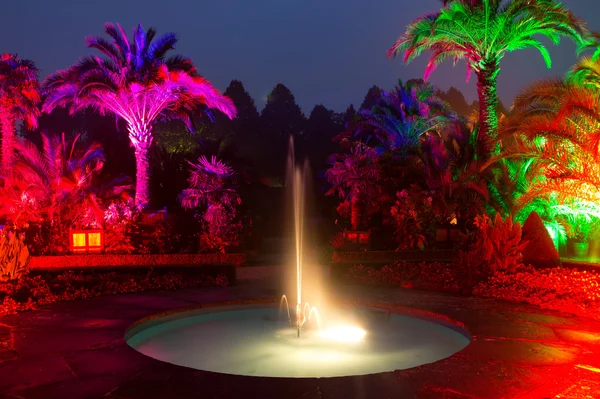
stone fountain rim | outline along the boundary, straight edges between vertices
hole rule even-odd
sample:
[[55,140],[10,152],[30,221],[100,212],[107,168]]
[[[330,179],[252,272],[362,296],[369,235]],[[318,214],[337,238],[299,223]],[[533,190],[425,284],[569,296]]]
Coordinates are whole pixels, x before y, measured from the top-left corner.
[[[124,335],[125,342],[140,332],[157,325],[171,321],[193,316],[194,315],[184,315],[195,311],[209,310],[216,308],[233,308],[229,311],[237,310],[241,307],[256,308],[262,305],[261,307],[269,307],[267,305],[277,305],[280,300],[276,298],[258,298],[251,299],[213,302],[169,309],[148,315],[135,321],[126,328]],[[463,323],[443,314],[423,309],[398,305],[391,303],[367,301],[349,301],[339,300],[331,302],[339,307],[362,306],[387,310],[391,313],[408,315],[419,319],[438,324],[457,332],[464,336],[472,343],[473,337],[468,327]],[[211,313],[213,312],[199,312],[197,315]],[[229,310],[221,310],[217,312],[225,312]]]

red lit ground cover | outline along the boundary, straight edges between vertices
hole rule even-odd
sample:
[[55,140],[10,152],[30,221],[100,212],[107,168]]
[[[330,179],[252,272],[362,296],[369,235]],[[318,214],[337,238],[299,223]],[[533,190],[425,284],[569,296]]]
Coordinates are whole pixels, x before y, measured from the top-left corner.
[[0,283],[0,317],[18,312],[36,309],[40,306],[57,302],[83,299],[105,295],[109,295],[157,290],[176,290],[186,288],[211,287],[223,287],[229,285],[226,276],[220,275],[215,277],[181,272],[171,272],[161,273],[150,271],[144,274],[140,273],[113,272],[82,273],[68,271],[58,274],[51,274],[32,276],[25,276],[16,281]]
[[532,304],[544,308],[600,320],[600,273],[561,268],[554,268],[538,270],[531,267],[522,267],[514,273],[496,271],[488,278],[475,284],[471,281],[464,281],[469,278],[451,263],[437,262],[397,262],[378,269],[360,265],[350,268],[345,277],[350,281],[374,285],[393,286],[454,293],[464,293],[464,287],[473,286],[471,293],[477,296]]

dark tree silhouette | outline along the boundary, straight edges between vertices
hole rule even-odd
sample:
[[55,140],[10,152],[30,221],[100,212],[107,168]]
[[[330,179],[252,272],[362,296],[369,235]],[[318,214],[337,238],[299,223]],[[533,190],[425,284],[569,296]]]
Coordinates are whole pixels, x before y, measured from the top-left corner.
[[368,91],[359,109],[359,110],[366,109],[371,109],[377,102],[380,99],[382,91],[378,86],[374,85]]

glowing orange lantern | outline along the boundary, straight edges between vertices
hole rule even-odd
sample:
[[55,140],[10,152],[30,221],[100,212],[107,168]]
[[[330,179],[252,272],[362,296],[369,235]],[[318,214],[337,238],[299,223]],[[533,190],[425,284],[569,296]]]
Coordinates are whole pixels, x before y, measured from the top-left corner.
[[75,253],[88,252],[101,252],[104,248],[104,230],[70,230],[70,250]]

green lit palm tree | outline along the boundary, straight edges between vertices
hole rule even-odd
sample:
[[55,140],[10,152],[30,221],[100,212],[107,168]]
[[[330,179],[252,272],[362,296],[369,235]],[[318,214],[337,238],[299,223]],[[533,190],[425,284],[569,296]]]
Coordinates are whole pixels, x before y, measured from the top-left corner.
[[576,65],[572,67],[568,74],[568,78],[577,85],[598,90],[600,91],[600,47],[598,47],[597,53],[593,56],[588,56],[582,57]]
[[472,70],[478,76],[479,116],[479,135],[481,139],[492,140],[496,137],[498,127],[496,82],[500,67],[500,62],[505,53],[528,48],[535,48],[541,53],[548,67],[552,66],[548,50],[535,35],[545,36],[557,45],[562,36],[571,38],[582,48],[590,43],[589,35],[584,22],[576,17],[560,3],[555,0],[511,0],[507,2],[500,0],[442,0],[443,8],[438,12],[428,14],[411,22],[403,35],[399,37],[388,53],[392,57],[404,52],[404,62],[410,62],[426,50],[432,53],[425,71],[426,80],[436,66],[448,58],[456,60],[465,59],[467,66],[467,80]]
[[153,125],[159,119],[181,119],[191,130],[193,113],[202,108],[217,109],[231,118],[235,117],[236,111],[232,101],[214,88],[210,82],[199,75],[191,60],[178,54],[167,58],[166,54],[173,49],[178,39],[174,34],[168,33],[155,40],[156,31],[151,28],[145,31],[140,24],[133,32],[133,41],[129,39],[119,24],[106,23],[105,31],[112,41],[99,37],[86,37],[88,47],[99,50],[105,57],[87,57],[69,68],[51,75],[44,81],[44,90],[48,94],[43,108],[47,113],[56,107],[69,107],[72,113],[88,107],[97,109],[101,114],[110,113],[126,121],[130,140],[135,149],[136,163],[136,183],[135,204],[140,207],[147,207],[149,202],[149,157],[153,136]]
[[14,54],[1,54],[0,59],[0,126],[2,134],[2,144],[1,148],[2,158],[2,171],[6,179],[10,177],[14,158],[14,149],[16,138],[15,127],[17,120],[23,120],[27,127],[33,128],[37,127],[37,118],[40,112],[38,107],[40,100],[40,92],[37,69],[32,61],[20,59]]

